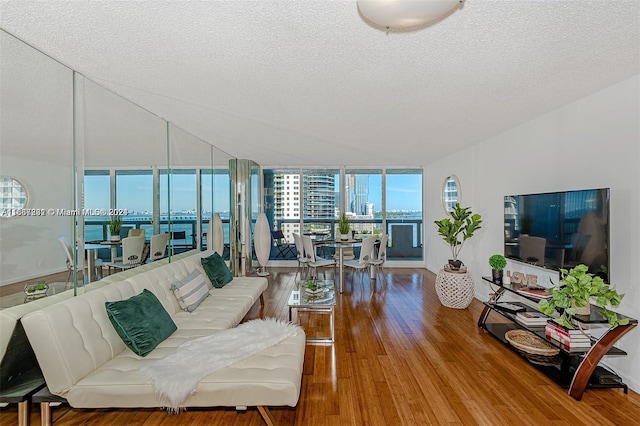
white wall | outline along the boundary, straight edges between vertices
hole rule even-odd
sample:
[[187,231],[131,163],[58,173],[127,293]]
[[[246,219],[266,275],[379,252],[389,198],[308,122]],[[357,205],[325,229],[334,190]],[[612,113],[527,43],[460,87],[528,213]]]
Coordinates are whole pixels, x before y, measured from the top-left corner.
[[[73,205],[72,178],[73,168],[73,127],[72,74],[70,70],[5,33],[0,31],[0,112],[0,175],[15,178],[25,185],[29,198],[27,207],[33,209],[71,209]],[[68,243],[72,241],[73,218],[48,214],[46,217],[19,217],[8,219],[0,219],[0,285],[12,283],[66,270],[66,257],[57,239],[62,234]]]
[[[460,257],[474,274],[477,299],[487,300],[489,288],[480,276],[489,274],[488,258],[491,254],[503,252],[503,196],[509,194],[546,192],[604,187],[611,187],[611,257],[610,261],[611,279],[619,291],[626,294],[618,311],[636,318],[640,318],[640,283],[638,267],[640,259],[640,229],[638,224],[640,215],[640,74],[613,86],[558,109],[428,166],[425,171],[425,209],[427,268],[436,273],[448,258],[449,248],[438,235],[432,221],[444,217],[439,196],[444,178],[452,173],[458,175],[462,189],[462,206],[469,206],[483,217],[483,228],[464,246]],[[616,345],[627,351],[629,356],[617,358],[605,358],[606,363],[614,368],[631,388],[640,392],[640,328],[635,328]]]

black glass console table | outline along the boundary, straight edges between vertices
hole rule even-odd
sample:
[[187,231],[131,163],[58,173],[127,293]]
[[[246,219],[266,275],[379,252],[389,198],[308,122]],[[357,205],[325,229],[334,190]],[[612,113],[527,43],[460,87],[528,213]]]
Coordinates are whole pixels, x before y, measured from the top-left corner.
[[[509,302],[522,307],[529,311],[537,311],[537,303],[540,299],[519,293],[522,286],[515,284],[495,284],[490,277],[483,277],[484,281],[491,283],[497,289],[490,301],[484,303],[484,308],[478,320],[478,325],[505,344],[512,348],[505,337],[507,331],[515,329],[525,329],[537,335],[560,349],[560,355],[558,363],[554,365],[542,365],[536,362],[536,367],[559,384],[568,388],[569,395],[577,400],[581,399],[586,388],[591,387],[623,388],[627,393],[627,385],[621,382],[601,384],[590,383],[590,379],[604,355],[626,355],[626,352],[614,346],[616,342],[638,324],[638,320],[618,314],[618,318],[630,320],[627,324],[608,329],[600,338],[592,338],[592,346],[587,349],[570,349],[545,335],[545,326],[536,327],[526,326],[516,321],[516,313],[501,309],[496,305],[500,298],[507,293],[515,295],[526,303]],[[573,319],[586,326],[601,324],[607,324],[607,320],[600,312],[598,307],[591,305],[591,311],[589,315],[575,315]],[[497,313],[510,321],[487,322],[491,312]]]

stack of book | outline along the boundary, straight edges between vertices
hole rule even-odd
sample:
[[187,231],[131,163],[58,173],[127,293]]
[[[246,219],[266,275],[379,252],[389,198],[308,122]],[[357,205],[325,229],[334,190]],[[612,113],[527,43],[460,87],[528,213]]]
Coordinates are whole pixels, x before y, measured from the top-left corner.
[[585,349],[589,349],[591,346],[590,330],[571,329],[552,320],[549,320],[545,327],[545,333],[547,337],[559,342],[568,350]]
[[552,297],[548,290],[543,287],[522,287],[516,291],[520,294],[531,298],[538,299],[548,299]]
[[544,314],[540,312],[534,311],[529,311],[525,312],[518,312],[515,318],[517,322],[526,327],[542,327],[546,325],[548,321],[549,317]]

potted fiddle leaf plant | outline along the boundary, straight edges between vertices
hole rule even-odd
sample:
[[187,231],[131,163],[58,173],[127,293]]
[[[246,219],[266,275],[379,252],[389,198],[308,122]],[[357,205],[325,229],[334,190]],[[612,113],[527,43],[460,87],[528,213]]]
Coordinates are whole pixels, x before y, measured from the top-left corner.
[[554,315],[558,309],[562,314],[556,321],[569,328],[575,328],[571,320],[574,315],[589,315],[591,310],[590,302],[594,301],[596,305],[600,307],[600,311],[607,320],[611,327],[628,324],[628,318],[620,319],[616,313],[607,309],[609,305],[613,307],[618,306],[625,294],[619,294],[614,287],[605,284],[602,278],[588,272],[588,267],[582,263],[569,270],[561,269],[561,278],[558,285],[548,289],[552,296],[550,299],[541,300],[538,305],[541,312],[550,316]]
[[345,212],[343,212],[340,217],[338,221],[338,229],[341,235],[341,239],[347,240],[349,238],[350,226],[350,222]]
[[438,232],[450,247],[453,258],[449,260],[449,268],[453,270],[458,270],[464,264],[457,258],[465,242],[474,235],[475,231],[481,228],[482,219],[480,214],[474,214],[470,211],[470,207],[461,207],[459,203],[456,204],[448,217],[434,222],[438,228]]
[[506,266],[506,260],[504,256],[499,254],[493,254],[489,259],[489,264],[492,269],[492,279],[494,283],[498,284],[502,284],[503,275],[503,271]]
[[120,216],[112,216],[108,224],[110,235],[110,239],[113,241],[118,241],[120,238],[120,233],[122,225],[122,220]]

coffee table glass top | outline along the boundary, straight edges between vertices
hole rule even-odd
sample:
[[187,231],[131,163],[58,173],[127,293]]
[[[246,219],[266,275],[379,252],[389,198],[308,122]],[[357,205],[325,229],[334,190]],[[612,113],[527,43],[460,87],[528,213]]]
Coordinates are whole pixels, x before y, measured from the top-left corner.
[[[288,306],[293,307],[333,306],[336,306],[335,293],[335,288],[333,280],[318,280],[310,281],[299,281],[291,293],[288,302]],[[313,283],[315,285],[309,285],[309,283]]]

